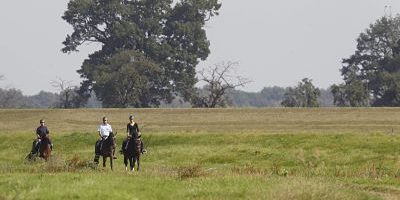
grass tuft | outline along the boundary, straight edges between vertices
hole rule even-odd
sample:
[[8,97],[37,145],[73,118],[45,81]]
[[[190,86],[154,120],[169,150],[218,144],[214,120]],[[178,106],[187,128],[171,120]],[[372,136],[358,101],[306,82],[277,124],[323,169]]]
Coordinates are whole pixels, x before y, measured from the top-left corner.
[[191,178],[195,178],[205,176],[207,175],[206,171],[200,166],[199,165],[196,165],[192,166],[180,167],[178,170],[178,178],[182,180]]

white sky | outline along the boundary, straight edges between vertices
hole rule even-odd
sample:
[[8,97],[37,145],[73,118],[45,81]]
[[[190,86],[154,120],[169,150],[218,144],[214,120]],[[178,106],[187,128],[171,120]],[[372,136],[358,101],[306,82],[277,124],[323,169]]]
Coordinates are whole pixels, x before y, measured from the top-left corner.
[[[341,64],[341,59],[350,56],[355,50],[357,36],[362,32],[372,23],[385,14],[385,7],[390,5],[393,15],[400,12],[400,1],[388,0],[285,0],[278,1],[263,0],[222,0],[222,6],[219,16],[214,17],[207,25],[206,29],[211,45],[211,53],[207,61],[200,64],[198,69],[224,61],[238,61],[237,73],[252,80],[252,83],[241,89],[247,91],[259,91],[266,86],[293,86],[304,77],[311,78],[316,86],[325,88],[334,83],[338,83],[342,81],[339,71]],[[66,35],[72,33],[72,27],[60,18],[66,9],[68,0],[42,0],[38,1],[24,0],[22,1],[4,1],[0,7],[0,23],[1,27],[0,36],[0,74],[5,76],[5,80],[0,81],[0,88],[16,88],[22,90],[24,94],[31,95],[36,94],[41,90],[56,92],[56,88],[52,87],[50,82],[59,78],[66,80],[78,85],[81,80],[77,72],[86,56],[97,48],[95,44],[83,45],[78,53],[64,54],[60,51]],[[386,8],[386,14],[391,12]]]

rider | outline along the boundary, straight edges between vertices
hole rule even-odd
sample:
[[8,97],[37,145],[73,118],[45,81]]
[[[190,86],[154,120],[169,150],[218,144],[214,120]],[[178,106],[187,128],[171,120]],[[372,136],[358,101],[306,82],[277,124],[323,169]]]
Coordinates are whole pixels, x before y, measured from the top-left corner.
[[45,127],[45,121],[44,119],[40,119],[40,125],[36,130],[37,139],[33,142],[33,144],[31,152],[33,154],[37,153],[39,149],[41,143],[41,139],[46,136],[48,137],[49,141],[51,146],[50,147],[52,150],[53,146],[53,145],[49,137],[47,136],[49,135],[49,131],[47,127],[46,125]]
[[[112,132],[112,128],[110,124],[108,124],[108,120],[107,117],[103,117],[102,121],[104,122],[99,126],[98,131],[100,138],[96,143],[96,154],[99,154],[100,150],[102,147],[103,141],[105,141],[113,131]],[[118,158],[114,156],[115,145],[115,141],[113,139],[113,159],[114,159]]]
[[130,122],[127,125],[127,138],[123,141],[120,152],[122,152],[125,150],[127,150],[128,146],[130,140],[128,140],[132,137],[136,139],[139,139],[141,143],[141,147],[140,151],[142,154],[147,152],[146,151],[143,146],[143,142],[141,139],[141,133],[139,130],[138,124],[134,122],[134,117],[135,116],[131,115],[129,117]]

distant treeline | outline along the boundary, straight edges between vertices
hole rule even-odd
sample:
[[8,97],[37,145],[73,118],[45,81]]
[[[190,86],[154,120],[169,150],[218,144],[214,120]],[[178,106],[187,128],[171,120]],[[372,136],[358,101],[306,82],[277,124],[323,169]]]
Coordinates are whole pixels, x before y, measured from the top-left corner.
[[[57,93],[42,91],[35,95],[29,96],[23,95],[22,91],[15,89],[4,89],[0,88],[0,108],[62,108],[62,96]],[[265,87],[259,92],[249,92],[237,90],[233,90],[229,92],[229,98],[231,106],[236,107],[282,107],[281,104],[285,93],[289,89],[286,88],[275,86],[273,87]],[[321,107],[333,106],[333,97],[331,93],[328,89],[320,89],[321,93],[319,101]],[[176,99],[169,104],[162,104],[161,107],[191,107],[190,103],[184,102],[180,99]],[[95,95],[92,96],[84,107],[89,108],[98,108],[102,107],[101,102],[97,100]]]
[[[44,91],[40,91],[38,94],[30,96],[23,95],[22,91],[14,88],[10,89],[4,89],[0,88],[0,108],[58,108],[62,107],[62,97],[57,93],[53,93]],[[88,108],[101,107],[101,102],[97,101],[95,96],[92,96],[84,107]]]
[[[265,87],[259,92],[248,92],[236,90],[230,92],[230,96],[231,102],[234,107],[282,107],[281,103],[284,98],[284,94],[287,92],[289,88],[285,88],[277,86],[271,87]],[[333,97],[329,89],[319,89],[321,94],[318,99],[320,107],[329,107],[333,106]]]

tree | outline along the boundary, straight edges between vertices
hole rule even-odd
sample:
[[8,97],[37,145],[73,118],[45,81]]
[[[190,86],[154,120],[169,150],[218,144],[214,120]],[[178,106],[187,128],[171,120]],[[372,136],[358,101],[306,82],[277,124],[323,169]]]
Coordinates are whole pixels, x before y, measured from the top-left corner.
[[307,78],[303,78],[301,82],[299,82],[297,86],[294,88],[289,87],[287,91],[284,95],[284,99],[281,103],[282,106],[289,107],[319,107],[318,97],[320,96],[320,90],[317,88],[312,84],[312,80]]
[[217,64],[212,67],[199,71],[199,80],[205,82],[206,84],[203,88],[203,90],[198,90],[193,94],[192,99],[192,105],[195,107],[203,107],[207,108],[224,107],[228,104],[227,94],[226,96],[228,90],[232,90],[238,87],[246,86],[250,81],[244,78],[239,76],[235,76],[232,72],[237,63],[233,62],[228,62],[226,63]]
[[76,98],[77,94],[76,92],[78,88],[71,85],[71,81],[67,81],[60,78],[57,79],[59,80],[55,80],[51,81],[51,85],[56,88],[60,91],[60,96],[59,94],[60,99],[60,103],[59,107],[64,108],[74,108],[73,99]]
[[105,64],[98,67],[97,72],[94,76],[94,79],[98,81],[92,86],[98,98],[102,101],[104,107],[149,107],[152,105],[159,106],[159,99],[166,99],[168,96],[168,90],[162,88],[163,86],[159,81],[163,73],[160,66],[147,59],[143,54],[135,51],[123,51],[116,54],[104,63]]
[[[147,60],[161,68],[156,85],[152,85],[148,90],[153,91],[140,101],[143,103],[132,102],[117,104],[110,98],[103,98],[103,103],[107,105],[134,105],[157,106],[161,100],[171,100],[174,93],[183,96],[185,100],[189,99],[196,82],[195,75],[195,68],[200,60],[205,60],[209,53],[209,45],[204,28],[205,22],[218,13],[221,4],[216,0],[182,0],[178,1],[166,0],[137,0],[133,1],[127,0],[71,0],[68,4],[68,9],[64,14],[63,19],[73,26],[73,33],[66,37],[62,51],[68,53],[74,51],[85,42],[97,42],[102,44],[102,48],[88,57],[83,63],[78,72],[84,80],[81,84],[81,94],[96,88],[96,93],[99,97],[112,87],[119,87],[119,85],[97,85],[97,79],[102,67],[117,53],[127,50],[132,50],[143,55]],[[121,88],[112,88],[112,90],[124,90]],[[91,95],[85,95],[86,99]],[[142,102],[149,99],[149,102]]]
[[354,54],[342,61],[343,65],[341,69],[341,73],[344,80],[344,84],[336,85],[332,88],[332,94],[337,98],[336,105],[366,106],[370,104],[374,106],[400,106],[400,16],[393,17],[391,16],[383,16],[374,23],[370,25],[368,29],[361,33],[357,39],[357,48]]

